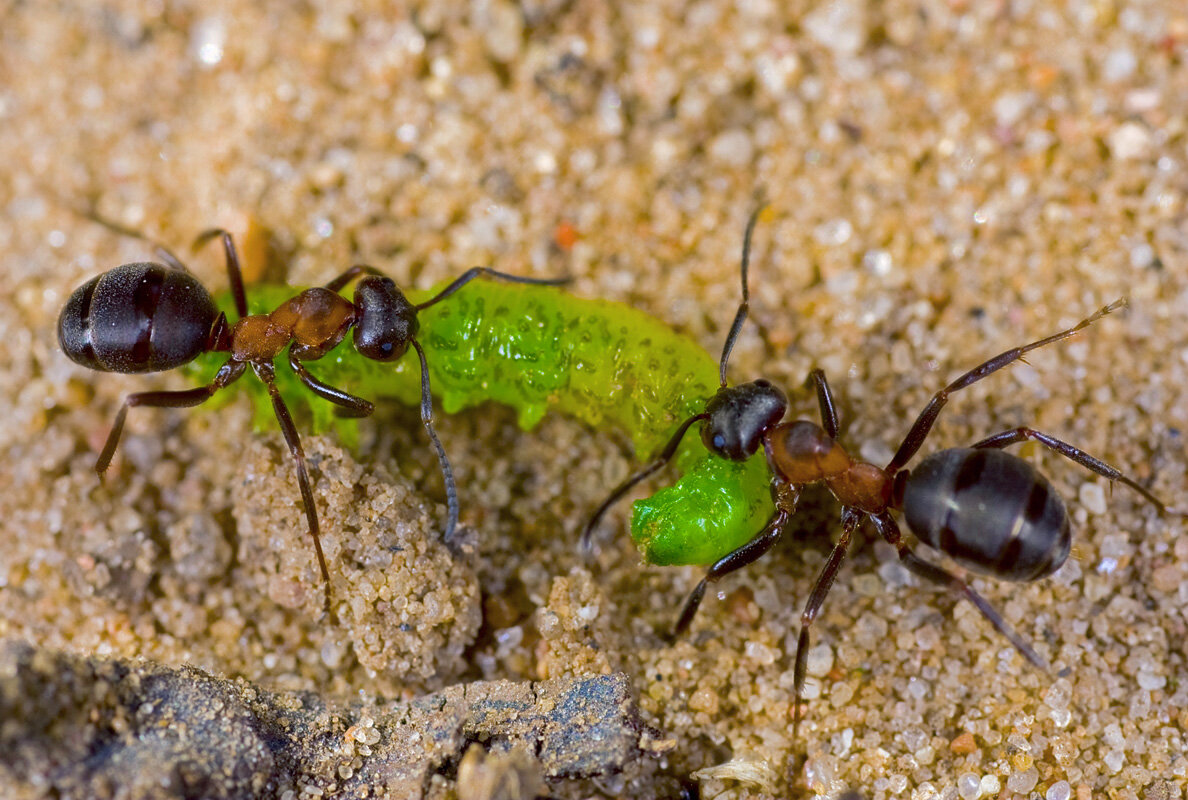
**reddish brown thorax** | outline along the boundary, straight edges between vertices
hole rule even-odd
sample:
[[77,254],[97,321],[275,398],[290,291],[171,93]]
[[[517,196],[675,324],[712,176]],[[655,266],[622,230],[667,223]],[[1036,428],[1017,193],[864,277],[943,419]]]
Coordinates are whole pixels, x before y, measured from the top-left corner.
[[790,483],[798,486],[823,481],[840,503],[871,513],[880,513],[888,508],[892,497],[890,476],[883,470],[872,464],[852,459],[841,445],[819,425],[806,419],[778,425],[765,434],[765,447],[770,468],[778,475]]
[[232,327],[230,349],[233,360],[248,362],[274,359],[291,341],[302,358],[313,360],[327,353],[341,342],[354,321],[356,313],[354,305],[334,292],[319,287],[306,290],[281,304],[275,311],[265,315],[253,315],[242,318]]

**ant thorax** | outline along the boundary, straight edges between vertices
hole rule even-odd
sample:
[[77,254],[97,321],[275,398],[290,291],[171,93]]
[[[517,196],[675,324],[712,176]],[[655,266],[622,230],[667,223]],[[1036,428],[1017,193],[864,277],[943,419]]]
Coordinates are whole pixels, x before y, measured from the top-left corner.
[[769,461],[775,473],[791,483],[801,485],[822,481],[839,476],[850,468],[854,462],[842,447],[817,423],[807,420],[797,420],[777,427],[766,434],[765,443]]
[[341,342],[356,317],[353,305],[337,294],[319,287],[306,290],[281,304],[276,310],[268,314],[246,316],[233,325],[231,335],[231,352],[234,359],[242,361],[271,361],[292,341],[296,353],[304,360],[316,360]]
[[841,503],[869,513],[880,513],[888,508],[892,497],[892,482],[886,471],[872,464],[852,459],[842,446],[817,423],[806,420],[797,421],[777,426],[765,435],[765,446],[769,463],[774,473],[795,486],[823,481]]

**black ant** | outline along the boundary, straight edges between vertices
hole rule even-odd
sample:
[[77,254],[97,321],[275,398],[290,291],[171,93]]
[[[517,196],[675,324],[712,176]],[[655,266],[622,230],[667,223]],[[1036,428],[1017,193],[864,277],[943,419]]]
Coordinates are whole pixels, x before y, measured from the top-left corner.
[[[139,392],[127,395],[94,467],[101,480],[115,453],[129,408],[137,406],[176,408],[197,406],[241,377],[248,366],[267,387],[278,422],[293,459],[307,522],[325,587],[325,610],[331,612],[330,578],[319,537],[319,524],[304,453],[293,419],[275,384],[274,359],[287,349],[288,366],[311,392],[338,406],[343,416],[362,417],[373,413],[373,403],[326,384],[310,374],[304,363],[322,358],[352,331],[355,349],[366,358],[384,362],[400,359],[412,345],[421,364],[421,419],[439,460],[447,497],[448,519],[443,538],[448,542],[454,536],[459,510],[453,470],[434,428],[429,375],[424,351],[416,336],[419,329],[418,312],[439,303],[479,276],[537,285],[559,285],[569,279],[540,279],[515,276],[484,267],[470,268],[433,297],[417,305],[410,302],[391,279],[369,265],[354,265],[324,286],[303,290],[268,314],[249,315],[237,251],[229,232],[216,228],[201,233],[192,244],[195,251],[216,237],[222,240],[230,286],[239,320],[229,322],[205,287],[168,249],[158,245],[156,251],[165,263],[143,262],[126,264],[94,277],[74,291],[60,314],[58,331],[61,348],[70,359],[93,370],[128,373],[159,372],[182,366],[205,352],[228,352],[229,357],[208,385],[188,390]],[[88,213],[88,217],[120,233],[143,239],[138,233]],[[353,303],[337,292],[356,280]]]
[[1161,512],[1181,515],[1125,474],[1070,444],[1026,426],[997,433],[965,448],[945,449],[925,457],[913,471],[904,468],[923,444],[950,395],[1017,361],[1029,352],[1067,338],[1125,305],[1125,300],[1114,301],[1071,328],[1002,353],[973,368],[936,393],[921,412],[885,468],[854,459],[838,444],[838,415],[824,371],[814,368],[805,383],[816,389],[821,424],[806,420],[783,422],[788,404],[783,392],[765,379],[727,387],[727,361],[750,308],[747,275],[751,240],[761,207],[748,220],[741,263],[742,299],[721,354],[719,390],[702,411],[683,423],[655,461],[617,487],[596,511],[582,533],[585,546],[602,515],[632,487],[670,461],[687,429],[699,421],[703,444],[718,457],[743,461],[763,447],[772,475],[773,517],[753,539],[718,559],[687,598],[674,629],[674,636],[687,631],[709,583],[756,561],[775,545],[796,509],[802,487],[822,482],[841,504],[842,532],[813,585],[803,612],[794,665],[795,706],[794,736],[799,728],[810,629],[837,574],[856,529],[866,520],[893,546],[907,569],[967,599],[1032,664],[1045,670],[1045,662],[966,581],[916,555],[903,538],[891,511],[901,511],[912,534],[966,568],[1004,580],[1031,581],[1050,575],[1064,563],[1070,553],[1070,525],[1065,505],[1050,482],[1029,463],[1001,449],[1031,439],[1097,474],[1130,487]]

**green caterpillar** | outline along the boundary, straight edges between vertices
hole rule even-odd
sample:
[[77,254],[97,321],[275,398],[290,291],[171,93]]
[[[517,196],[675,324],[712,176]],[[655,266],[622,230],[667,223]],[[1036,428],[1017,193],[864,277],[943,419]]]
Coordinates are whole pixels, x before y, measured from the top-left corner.
[[[718,387],[718,366],[712,357],[691,340],[644,313],[611,301],[578,298],[552,288],[477,280],[465,286],[447,301],[421,311],[419,338],[425,348],[433,392],[445,412],[452,413],[493,400],[515,408],[522,428],[531,429],[550,411],[560,411],[593,427],[616,426],[628,434],[637,454],[649,455],[666,443],[682,420],[701,410]],[[676,456],[677,469],[686,474],[675,484],[633,505],[632,537],[646,562],[661,565],[704,565],[746,543],[773,513],[768,470],[761,453],[742,464],[711,456],[697,437],[687,437]],[[342,345],[312,366],[321,380],[366,398],[391,398],[410,405],[420,402],[419,366],[407,357],[394,364],[365,359],[351,348]],[[286,400],[307,402],[315,432],[337,427],[349,441],[354,435],[354,421],[333,416],[333,405],[312,397],[284,365],[276,373]],[[256,286],[249,291],[252,310],[269,311],[296,292],[291,286]],[[244,382],[253,394],[259,421],[273,420],[270,400],[259,382]],[[213,371],[224,357],[214,353],[195,362],[203,377]],[[417,304],[441,290],[408,291],[410,301]]]

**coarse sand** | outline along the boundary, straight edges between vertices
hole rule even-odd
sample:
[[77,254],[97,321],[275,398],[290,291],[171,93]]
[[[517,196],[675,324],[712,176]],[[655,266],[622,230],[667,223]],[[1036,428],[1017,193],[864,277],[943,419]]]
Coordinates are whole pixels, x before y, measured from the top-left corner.
[[[738,266],[744,222],[761,195],[771,206],[755,234],[751,317],[730,363],[736,381],[762,376],[788,388],[796,415],[817,414],[803,377],[815,366],[830,375],[850,452],[883,464],[934,390],[991,354],[1061,329],[1122,295],[1129,308],[952,398],[924,450],[964,444],[1022,424],[1050,433],[1113,463],[1173,505],[1184,503],[1188,457],[1188,8],[1180,1],[741,0],[692,3],[474,0],[468,3],[4,2],[0,15],[0,639],[30,643],[48,658],[149,659],[152,674],[186,665],[272,693],[303,692],[360,710],[483,681],[533,682],[625,673],[638,701],[642,752],[603,775],[550,780],[551,797],[671,797],[695,784],[703,797],[999,798],[1183,798],[1188,780],[1188,537],[1184,521],[1031,444],[1013,449],[1043,469],[1068,502],[1075,529],[1072,559],[1050,579],[1022,586],[974,578],[974,585],[1053,666],[1037,672],[967,604],[907,575],[888,546],[861,535],[814,626],[805,722],[792,738],[792,657],[803,604],[837,530],[837,507],[812,491],[776,552],[715,586],[686,637],[663,638],[701,569],[642,567],[626,533],[626,504],[609,516],[588,559],[575,546],[586,515],[638,462],[619,431],[594,431],[556,415],[524,434],[510,409],[492,406],[437,420],[458,476],[464,533],[457,552],[438,542],[444,513],[441,479],[415,409],[382,403],[353,448],[334,435],[304,436],[342,619],[321,616],[321,587],[286,449],[274,425],[255,432],[246,396],[215,410],[134,411],[113,468],[101,485],[91,467],[125,393],[188,385],[180,373],[149,377],[91,373],[67,360],[56,344],[55,320],[72,287],[117,264],[150,258],[152,247],[82,217],[86,207],[169,245],[215,290],[227,280],[215,247],[191,256],[187,244],[206,227],[225,226],[241,240],[248,276],[315,285],[364,260],[406,286],[427,287],[477,264],[526,275],[573,274],[572,292],[624,301],[656,315],[717,353],[739,299]],[[529,797],[539,777],[514,753],[501,769],[525,780],[485,782],[481,751],[423,784],[427,797]],[[54,779],[0,754],[0,776],[30,797],[50,795]],[[333,796],[336,785],[311,775],[303,790]]]

